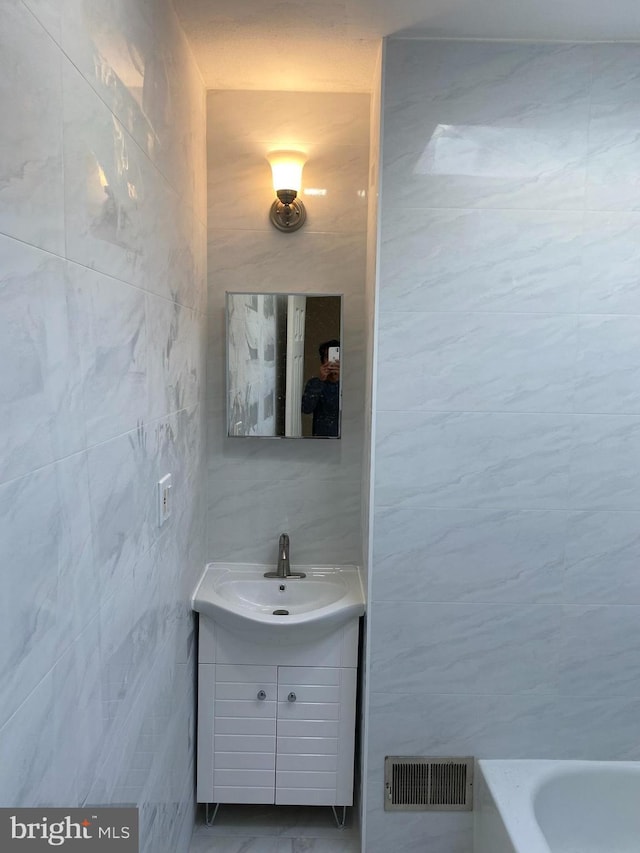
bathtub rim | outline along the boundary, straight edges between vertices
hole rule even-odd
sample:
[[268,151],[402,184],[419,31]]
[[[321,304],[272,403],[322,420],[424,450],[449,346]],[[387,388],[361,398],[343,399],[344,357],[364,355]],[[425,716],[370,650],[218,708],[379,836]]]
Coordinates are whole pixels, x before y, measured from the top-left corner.
[[535,815],[535,800],[539,791],[546,782],[566,772],[593,769],[631,769],[640,774],[640,761],[538,759],[478,759],[477,770],[492,799],[505,831],[515,851],[525,843],[527,853],[550,853],[550,848]]

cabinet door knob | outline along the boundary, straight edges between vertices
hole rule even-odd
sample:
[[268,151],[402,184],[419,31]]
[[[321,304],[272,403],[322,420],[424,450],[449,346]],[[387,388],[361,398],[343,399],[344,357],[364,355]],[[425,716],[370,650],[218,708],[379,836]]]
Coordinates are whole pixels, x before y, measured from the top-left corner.
[[294,692],[290,692],[287,697],[289,702],[295,702],[297,698],[296,694]]
[[257,694],[257,699],[262,701],[266,699],[266,693],[264,690],[260,690]]

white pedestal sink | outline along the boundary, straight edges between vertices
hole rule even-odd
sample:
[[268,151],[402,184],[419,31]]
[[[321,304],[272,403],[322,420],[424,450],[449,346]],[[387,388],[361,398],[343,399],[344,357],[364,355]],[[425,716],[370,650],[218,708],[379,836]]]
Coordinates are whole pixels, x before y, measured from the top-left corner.
[[306,578],[265,578],[263,573],[275,567],[262,564],[209,563],[192,597],[192,608],[231,631],[240,632],[243,637],[260,642],[279,643],[318,637],[329,633],[364,613],[365,603],[359,570],[356,566],[326,567],[296,566],[294,570],[306,572]]

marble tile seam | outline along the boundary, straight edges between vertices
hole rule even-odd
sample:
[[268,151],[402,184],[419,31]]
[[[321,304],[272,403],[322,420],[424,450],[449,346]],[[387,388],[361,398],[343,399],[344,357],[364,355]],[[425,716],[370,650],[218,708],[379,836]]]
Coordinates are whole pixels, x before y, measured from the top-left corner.
[[156,298],[161,301],[171,304],[176,304],[183,308],[192,311],[198,316],[204,318],[210,315],[206,312],[202,311],[195,307],[186,303],[171,299],[156,292],[99,269],[85,265],[71,258],[67,257],[66,253],[60,254],[53,252],[38,245],[19,238],[0,230],[0,237],[14,242],[26,246],[31,249],[62,261],[74,267],[91,272],[129,287],[142,293]]
[[[44,680],[51,675],[53,671],[69,651],[74,643],[100,619],[101,612],[117,594],[115,590],[104,600],[87,623],[83,625],[78,633],[70,637],[69,642],[65,645],[50,667],[37,682],[15,710],[0,726],[0,737],[2,732],[14,719],[31,699],[32,695],[37,691]],[[172,644],[175,645],[175,634],[179,628],[174,627],[174,633],[169,633],[156,651],[157,660],[162,661],[161,653]],[[140,693],[149,679],[149,674],[153,669],[153,665],[143,677],[140,683]],[[195,665],[195,657],[193,654],[188,662],[176,662],[176,666],[186,666]],[[155,539],[151,546],[139,555],[140,560],[157,545],[159,539]]]
[[[229,228],[218,227],[209,223],[207,227],[209,235],[218,232],[235,233],[239,232],[248,233],[273,233],[274,228],[268,221],[268,211],[265,207],[265,223],[264,228],[247,227],[237,226]],[[320,229],[314,229],[311,223],[308,220],[302,230],[306,234],[324,234],[333,236],[366,235],[367,231],[366,223],[360,228],[347,229],[342,227],[337,227],[336,230]],[[289,238],[295,241],[295,236]]]
[[136,434],[141,427],[150,427],[163,421],[170,417],[174,417],[182,413],[194,414],[200,406],[200,401],[196,401],[193,405],[169,412],[145,421],[141,421],[139,425],[134,428],[110,437],[73,453],[58,458],[18,476],[0,482],[0,488],[27,478],[34,474],[48,469],[75,457],[79,457],[95,449],[106,445],[113,441],[123,438],[124,436]]
[[490,212],[503,212],[507,213],[524,212],[535,212],[548,214],[603,213],[631,213],[638,212],[637,208],[624,209],[599,207],[594,209],[585,205],[570,207],[542,207],[538,205],[511,207],[499,206],[439,205],[425,205],[409,204],[403,205],[390,203],[382,204],[384,191],[382,187],[380,194],[380,208],[384,207],[384,212],[395,211],[405,211],[409,210],[438,212],[443,211],[471,211],[475,213]]
[[30,701],[32,696],[40,687],[43,682],[51,675],[53,671],[62,659],[69,651],[74,642],[99,619],[100,609],[98,609],[86,625],[85,624],[78,634],[74,636],[57,657],[50,667],[42,676],[14,711],[0,726],[0,738],[3,731],[20,713],[26,704]]
[[533,700],[543,699],[562,700],[573,700],[577,703],[588,703],[596,701],[600,702],[605,701],[636,702],[640,700],[640,695],[615,693],[609,693],[604,701],[600,695],[593,694],[554,692],[545,691],[541,692],[531,691],[498,691],[492,692],[472,691],[444,692],[412,691],[399,692],[395,690],[391,691],[371,690],[370,697],[391,697],[397,701],[401,696],[412,697],[452,697],[456,698],[463,697],[514,697]]
[[438,42],[488,43],[497,44],[538,45],[593,45],[640,44],[640,39],[627,39],[623,40],[613,39],[587,39],[583,40],[569,39],[535,38],[495,37],[486,37],[438,36],[415,33],[398,33],[384,37],[387,42],[403,41]]
[[389,203],[383,204],[384,189],[380,189],[380,208],[384,207],[385,213],[396,211],[406,212],[411,210],[436,212],[447,211],[471,211],[475,213],[494,212],[514,213],[519,212],[553,214],[638,214],[640,211],[638,207],[616,207],[598,206],[584,205],[573,207],[541,207],[537,205],[512,207],[494,206],[445,205],[437,206],[426,204],[422,205],[410,204],[402,205]]
[[[518,600],[500,600],[482,599],[464,600],[451,598],[447,599],[427,599],[377,598],[373,596],[368,603],[370,615],[373,606],[395,607],[401,605],[409,605],[416,608],[430,608],[442,605],[450,605],[456,607],[473,609],[489,607],[502,608],[509,608],[521,610],[533,609],[540,610],[586,611],[597,610],[640,610],[640,604],[636,603],[570,602],[533,602]],[[375,586],[375,567],[373,571],[374,577],[373,582]]]
[[589,317],[600,318],[604,317],[627,318],[640,317],[640,313],[603,312],[583,311],[564,311],[560,310],[546,311],[501,311],[486,309],[434,310],[420,309],[411,309],[403,310],[394,308],[390,309],[379,308],[379,317],[387,317],[397,315],[401,316],[408,315],[413,316],[417,315],[444,316],[474,316],[478,315],[485,316],[534,317],[538,316],[553,318],[557,316],[567,317]]
[[[119,116],[113,110],[109,104],[105,99],[96,89],[78,66],[64,49],[53,37],[49,32],[45,30],[61,53],[90,89],[93,94],[109,112],[120,127],[123,134],[129,142],[133,143],[138,150],[156,171],[158,175],[165,183],[177,196],[183,202],[184,187],[174,185],[165,172],[155,160],[148,155],[148,154],[127,128]],[[206,217],[204,221],[197,217],[201,225],[206,226]],[[195,217],[197,215],[194,208],[193,212]],[[40,27],[44,26],[38,21]]]
[[[165,651],[171,641],[176,639],[170,634],[158,649],[151,665],[147,668],[138,684],[138,688],[125,715],[119,722],[118,731],[113,731],[109,736],[112,742],[117,739],[119,733],[126,732],[130,733],[135,727],[130,726],[130,721],[135,719],[148,700],[148,684],[157,684],[156,677],[156,670],[163,668],[166,664],[166,660],[162,656],[161,652]],[[108,750],[102,761],[95,766],[95,778],[98,778],[102,770],[108,767],[112,757]],[[180,721],[178,715],[174,715],[173,722],[169,724],[169,730],[173,726],[177,726]],[[187,666],[192,665],[195,673],[195,656],[189,664],[173,664],[177,666]],[[168,749],[168,745],[164,747]]]
[[472,506],[444,504],[418,504],[406,506],[395,503],[386,503],[373,501],[372,506],[375,511],[379,510],[390,509],[396,510],[400,509],[412,512],[429,510],[465,512],[495,512],[499,513],[514,512],[519,514],[532,513],[556,513],[569,515],[579,513],[590,513],[609,514],[617,516],[622,514],[631,515],[640,513],[640,509],[595,508],[563,507],[516,506],[507,508],[503,505],[492,505]]
[[374,410],[378,414],[412,415],[416,416],[423,415],[474,415],[478,416],[497,415],[502,415],[518,417],[523,416],[534,416],[545,417],[560,416],[564,418],[580,418],[584,417],[595,418],[629,418],[640,419],[640,414],[636,412],[612,411],[597,412],[581,411],[525,410],[491,409],[437,409],[423,408],[405,409],[385,408],[379,407]]
[[[213,225],[209,223],[207,230],[209,234],[235,234],[238,230],[247,231],[252,231],[259,234],[266,232],[272,234],[277,237],[278,235],[272,225],[265,223],[265,228],[256,228],[255,226],[244,228],[240,228],[237,226],[223,226]],[[342,228],[335,232],[330,232],[332,236],[341,235],[347,238],[361,237],[363,232],[359,229],[346,229]],[[298,236],[299,240],[305,233],[309,233],[309,229],[306,223]],[[297,239],[289,235],[285,236],[283,235],[280,239],[285,241],[290,240],[293,242]],[[314,231],[311,233],[325,233],[321,231]],[[266,217],[269,211],[265,211]],[[506,212],[511,212],[511,209]]]

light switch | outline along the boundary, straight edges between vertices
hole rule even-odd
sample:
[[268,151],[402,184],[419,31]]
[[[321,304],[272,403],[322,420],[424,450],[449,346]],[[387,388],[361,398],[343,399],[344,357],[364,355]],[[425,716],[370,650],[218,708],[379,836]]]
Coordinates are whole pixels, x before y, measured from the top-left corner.
[[172,489],[172,474],[167,474],[158,481],[158,526],[161,528],[171,515],[172,507],[171,491]]

